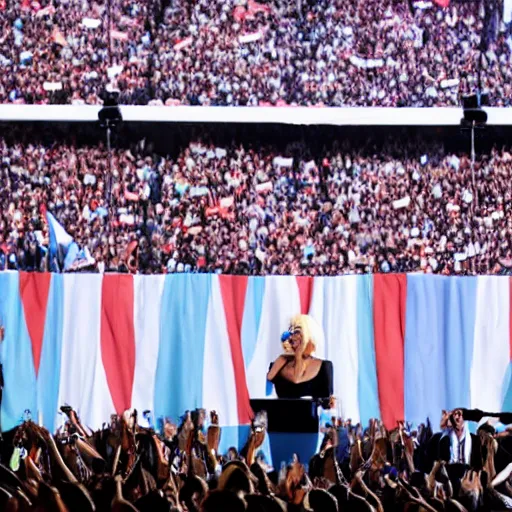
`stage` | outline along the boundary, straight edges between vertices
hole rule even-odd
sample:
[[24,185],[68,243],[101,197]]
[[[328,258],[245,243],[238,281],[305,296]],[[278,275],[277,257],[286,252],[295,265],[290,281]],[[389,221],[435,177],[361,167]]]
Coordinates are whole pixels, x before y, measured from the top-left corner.
[[[511,337],[510,304],[511,286],[509,277],[450,277],[409,274],[387,274],[313,278],[289,276],[250,277],[202,274],[144,275],[58,274],[2,272],[0,277],[0,318],[5,330],[2,352],[5,384],[2,408],[2,428],[7,431],[18,425],[27,410],[53,432],[65,421],[58,411],[62,404],[74,406],[86,426],[97,430],[114,414],[130,408],[152,411],[153,418],[167,418],[176,423],[185,411],[201,407],[218,412],[223,433],[220,448],[242,447],[246,440],[251,416],[250,399],[276,397],[273,389],[267,385],[266,375],[269,365],[282,351],[280,335],[287,328],[291,317],[299,313],[309,313],[324,329],[316,356],[334,362],[334,391],[342,418],[366,424],[371,417],[381,418],[388,429],[404,418],[416,425],[429,417],[434,426],[439,422],[441,410],[462,406],[490,410],[512,410],[509,369]],[[283,442],[281,436],[268,436],[276,451]]]

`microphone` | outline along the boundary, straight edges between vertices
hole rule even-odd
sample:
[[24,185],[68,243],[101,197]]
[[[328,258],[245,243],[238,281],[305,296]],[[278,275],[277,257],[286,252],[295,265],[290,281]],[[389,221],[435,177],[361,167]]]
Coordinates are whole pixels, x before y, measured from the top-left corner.
[[281,338],[281,342],[283,343],[287,341],[291,336],[291,333],[288,331],[286,331],[282,333]]

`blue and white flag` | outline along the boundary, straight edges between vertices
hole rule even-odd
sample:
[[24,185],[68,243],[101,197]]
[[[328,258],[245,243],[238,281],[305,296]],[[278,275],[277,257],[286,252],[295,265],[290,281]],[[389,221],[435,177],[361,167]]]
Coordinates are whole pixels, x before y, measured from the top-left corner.
[[94,264],[95,262],[87,248],[81,249],[75,241],[72,236],[68,234],[64,228],[49,211],[47,213],[47,218],[50,236],[49,246],[50,260],[50,271],[57,272],[75,270],[88,267]]
[[91,266],[95,264],[96,260],[92,257],[88,248],[87,247],[81,250],[80,251],[77,244],[73,243],[70,248],[64,264],[64,271],[74,271],[86,268]]
[[73,238],[68,234],[64,228],[50,212],[47,212],[47,219],[49,230],[49,242],[50,270],[59,272],[63,267],[69,250],[72,244],[76,245]]

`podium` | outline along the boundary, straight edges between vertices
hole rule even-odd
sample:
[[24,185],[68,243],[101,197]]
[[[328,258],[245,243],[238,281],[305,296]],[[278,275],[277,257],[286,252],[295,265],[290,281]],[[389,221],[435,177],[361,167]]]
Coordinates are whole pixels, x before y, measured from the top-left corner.
[[281,463],[290,463],[296,453],[301,463],[307,464],[318,448],[320,434],[319,431],[318,402],[311,399],[251,399],[250,403],[254,413],[266,410],[268,418],[268,434],[274,467],[277,471]]

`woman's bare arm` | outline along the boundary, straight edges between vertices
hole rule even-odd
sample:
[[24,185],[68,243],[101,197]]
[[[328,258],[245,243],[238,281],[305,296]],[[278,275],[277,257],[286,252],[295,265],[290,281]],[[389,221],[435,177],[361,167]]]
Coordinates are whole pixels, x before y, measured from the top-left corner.
[[281,355],[276,359],[272,365],[272,366],[267,374],[267,380],[272,381],[282,369],[286,364],[288,360],[285,356]]

